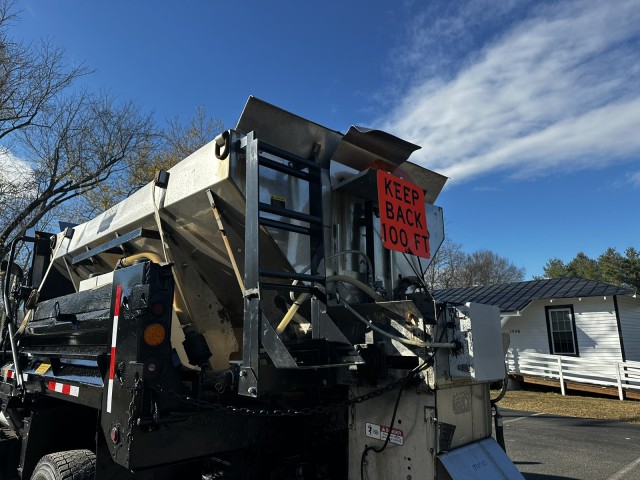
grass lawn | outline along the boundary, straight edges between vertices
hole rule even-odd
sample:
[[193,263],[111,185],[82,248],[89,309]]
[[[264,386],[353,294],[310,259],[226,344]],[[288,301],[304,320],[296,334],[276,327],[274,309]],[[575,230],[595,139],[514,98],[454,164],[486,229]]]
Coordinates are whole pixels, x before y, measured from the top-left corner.
[[[640,401],[632,400],[621,401],[616,398],[606,398],[574,393],[564,396],[559,393],[546,391],[520,390],[508,391],[503,399],[498,403],[498,407],[539,413],[554,414],[574,417],[589,418],[611,421],[618,421],[640,425]],[[498,391],[492,391],[492,398],[497,397]]]

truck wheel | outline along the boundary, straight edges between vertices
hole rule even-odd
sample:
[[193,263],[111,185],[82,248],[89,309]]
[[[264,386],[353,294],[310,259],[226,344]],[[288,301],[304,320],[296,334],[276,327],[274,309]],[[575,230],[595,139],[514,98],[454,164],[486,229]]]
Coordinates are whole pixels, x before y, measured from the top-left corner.
[[95,477],[95,456],[90,450],[73,450],[53,453],[43,456],[36,466],[33,474],[30,480],[93,480]]

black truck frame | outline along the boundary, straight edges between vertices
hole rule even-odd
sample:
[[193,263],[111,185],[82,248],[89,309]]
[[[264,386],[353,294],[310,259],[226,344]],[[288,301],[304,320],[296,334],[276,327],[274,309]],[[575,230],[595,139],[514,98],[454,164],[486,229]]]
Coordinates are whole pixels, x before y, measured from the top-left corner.
[[[231,368],[213,380],[193,370],[182,369],[168,338],[158,338],[149,332],[150,343],[146,341],[145,333],[161,324],[163,333],[170,332],[174,283],[170,266],[143,261],[114,272],[113,283],[91,290],[45,299],[47,292],[43,290],[25,334],[21,336],[18,322],[5,326],[5,340],[11,331],[20,341],[16,363],[11,355],[11,341],[3,342],[0,402],[5,421],[0,442],[1,478],[68,478],[64,476],[40,477],[43,465],[58,461],[60,470],[71,462],[86,466],[95,463],[95,479],[158,478],[203,478],[203,472],[211,478],[305,478],[304,469],[315,478],[339,478],[346,462],[344,420],[346,405],[331,401],[336,394],[334,389],[321,388],[313,394],[317,399],[318,408],[309,408],[308,391],[299,407],[293,402],[280,403],[274,398],[270,404],[242,403],[242,398],[236,395],[240,369]],[[328,377],[314,380],[315,385],[328,385]],[[94,478],[90,466],[88,476],[74,478]],[[325,370],[317,375],[328,376],[330,372]]]

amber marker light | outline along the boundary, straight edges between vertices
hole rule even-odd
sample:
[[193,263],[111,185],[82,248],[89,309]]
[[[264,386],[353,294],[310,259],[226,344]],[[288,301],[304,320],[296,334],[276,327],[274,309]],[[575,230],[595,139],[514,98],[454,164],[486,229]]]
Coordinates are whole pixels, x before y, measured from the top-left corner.
[[149,346],[154,347],[161,345],[164,341],[166,337],[166,331],[163,325],[156,323],[151,323],[145,327],[143,334],[143,339],[145,344]]

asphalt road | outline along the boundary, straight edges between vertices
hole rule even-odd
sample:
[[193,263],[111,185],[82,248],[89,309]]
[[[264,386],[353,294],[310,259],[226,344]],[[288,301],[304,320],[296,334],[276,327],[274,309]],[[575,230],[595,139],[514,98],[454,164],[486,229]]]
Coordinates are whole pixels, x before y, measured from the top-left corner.
[[640,426],[616,422],[609,422],[503,410],[503,418],[505,442],[508,455],[527,480],[640,480]]

